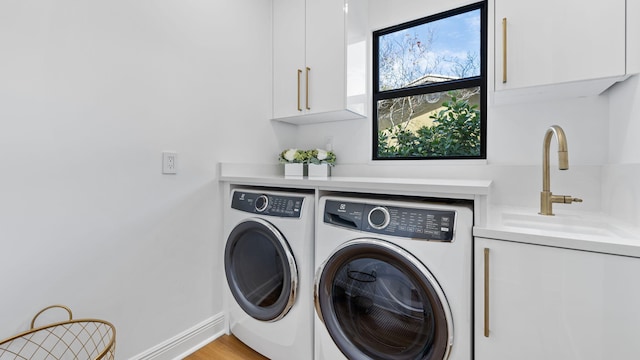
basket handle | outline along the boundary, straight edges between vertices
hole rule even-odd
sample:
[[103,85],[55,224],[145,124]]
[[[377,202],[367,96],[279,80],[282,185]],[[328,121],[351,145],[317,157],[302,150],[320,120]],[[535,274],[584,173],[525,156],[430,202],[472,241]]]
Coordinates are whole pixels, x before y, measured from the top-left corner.
[[69,320],[72,320],[72,311],[67,307],[63,305],[52,305],[47,307],[46,307],[38,312],[34,317],[31,322],[31,329],[34,329],[34,327],[36,320],[41,314],[50,309],[55,308],[61,308],[65,310],[66,310],[69,315]]

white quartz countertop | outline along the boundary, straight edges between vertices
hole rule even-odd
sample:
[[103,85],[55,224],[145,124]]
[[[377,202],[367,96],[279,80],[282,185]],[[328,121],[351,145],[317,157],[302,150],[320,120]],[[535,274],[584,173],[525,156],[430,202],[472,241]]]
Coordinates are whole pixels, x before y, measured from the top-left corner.
[[548,246],[627,256],[640,257],[640,229],[630,226],[602,213],[583,212],[560,209],[554,209],[555,216],[544,216],[538,214],[538,209],[500,206],[489,206],[485,225],[475,226],[473,232],[474,236],[493,239],[513,241]]
[[430,196],[473,199],[477,196],[487,196],[491,185],[491,180],[430,179],[418,179],[375,177],[330,177],[326,179],[310,179],[306,177],[299,179],[285,178],[281,175],[262,175],[254,176],[232,175],[221,175],[220,181],[242,185],[269,186],[314,189],[329,191],[364,192],[386,194],[421,196]]

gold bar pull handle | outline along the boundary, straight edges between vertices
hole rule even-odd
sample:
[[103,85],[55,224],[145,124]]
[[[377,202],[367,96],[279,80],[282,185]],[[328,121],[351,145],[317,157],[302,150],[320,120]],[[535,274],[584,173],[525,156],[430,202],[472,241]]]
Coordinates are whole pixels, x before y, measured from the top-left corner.
[[306,67],[306,108],[307,110],[311,110],[309,103],[309,77],[310,67]]
[[490,251],[489,248],[484,248],[484,336],[488,338],[489,336],[489,255]]
[[506,17],[502,19],[502,41],[503,45],[502,64],[503,65],[502,72],[503,72],[502,77],[502,82],[505,83],[507,82],[507,19]]
[[303,70],[299,69],[297,71],[297,107],[298,111],[302,111],[301,104],[301,77],[302,71]]

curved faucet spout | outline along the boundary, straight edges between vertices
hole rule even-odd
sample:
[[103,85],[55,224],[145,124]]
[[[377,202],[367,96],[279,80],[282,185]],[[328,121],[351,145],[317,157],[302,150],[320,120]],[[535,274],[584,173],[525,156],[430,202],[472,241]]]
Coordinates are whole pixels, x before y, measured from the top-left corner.
[[563,203],[582,202],[582,200],[577,198],[572,198],[571,196],[559,195],[553,195],[550,190],[550,154],[549,156],[551,140],[554,135],[555,135],[558,145],[558,165],[560,170],[566,170],[569,168],[568,157],[568,150],[566,136],[562,128],[557,125],[552,125],[545,133],[543,144],[543,182],[541,195],[540,214],[545,215],[553,215],[552,207],[552,203]]
[[558,145],[558,165],[560,170],[566,170],[569,168],[568,157],[568,149],[566,136],[562,128],[557,125],[552,125],[545,133],[543,144],[543,191],[550,191],[550,146],[552,137],[555,135]]

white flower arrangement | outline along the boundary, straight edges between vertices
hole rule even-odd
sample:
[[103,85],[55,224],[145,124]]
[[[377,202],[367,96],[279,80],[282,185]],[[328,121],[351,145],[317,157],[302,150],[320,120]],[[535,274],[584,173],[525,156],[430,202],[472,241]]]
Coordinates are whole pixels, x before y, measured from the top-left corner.
[[284,164],[289,163],[306,163],[308,160],[308,152],[303,150],[293,149],[287,149],[282,151],[279,156],[279,162]]
[[336,155],[331,151],[320,149],[308,150],[308,162],[311,164],[328,164],[334,167],[336,159]]

